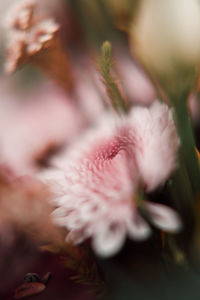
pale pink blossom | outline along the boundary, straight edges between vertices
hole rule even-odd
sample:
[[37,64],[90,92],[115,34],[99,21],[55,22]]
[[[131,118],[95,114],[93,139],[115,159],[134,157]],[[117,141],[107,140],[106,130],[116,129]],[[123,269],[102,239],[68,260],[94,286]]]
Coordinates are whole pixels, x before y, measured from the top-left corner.
[[122,88],[126,94],[130,102],[134,104],[141,105],[150,106],[156,98],[156,92],[154,87],[147,75],[134,61],[132,57],[130,57],[123,49],[119,49],[122,51],[118,51],[116,57],[116,64],[119,69],[119,75],[120,81]]
[[[150,160],[147,176],[144,175],[145,166],[140,161],[139,151],[144,154],[144,161],[146,161],[146,153],[143,148],[142,137],[146,138],[147,146],[152,153],[149,159],[152,159],[154,150],[158,159],[157,164],[162,163],[163,168],[168,163],[165,159],[170,159],[169,163],[176,160],[163,154],[163,149],[156,149],[155,142],[151,145],[149,141],[155,130],[155,138],[160,139],[160,142],[165,143],[170,155],[176,156],[177,147],[167,140],[173,137],[172,132],[176,136],[172,118],[166,105],[157,102],[148,111],[144,108],[139,108],[123,120],[112,120],[112,116],[109,116],[99,123],[96,128],[91,129],[81,140],[72,146],[61,160],[54,161],[55,168],[39,175],[50,187],[54,194],[53,203],[56,207],[53,216],[55,221],[58,225],[66,227],[68,231],[67,240],[75,243],[79,243],[91,237],[93,250],[100,256],[109,256],[118,252],[122,247],[127,236],[134,240],[142,240],[148,237],[151,231],[149,225],[139,214],[136,198],[142,179],[145,189],[155,188],[169,176],[173,168],[163,169],[164,177],[159,170],[154,171],[154,166]],[[171,209],[160,204],[143,201],[142,206],[146,213],[150,222],[159,228],[168,231],[177,232],[180,228],[180,221],[176,213]],[[138,121],[137,110],[141,110],[141,125]],[[148,177],[150,172],[152,168],[152,179]],[[141,128],[142,120],[147,123]],[[156,146],[160,146],[159,141]],[[170,146],[174,148],[172,152]],[[161,178],[157,178],[158,174]]]
[[100,117],[104,111],[103,96],[99,87],[99,77],[96,81],[97,72],[94,67],[90,60],[85,58],[81,58],[77,65],[73,67],[75,80],[76,84],[74,90],[74,96],[77,102],[82,113],[88,121],[92,123],[97,121],[96,120]]
[[36,90],[32,89],[30,93],[14,95],[10,92],[10,99],[6,90],[0,102],[0,164],[1,170],[10,170],[16,176],[32,173],[37,170],[38,166],[37,164],[38,160],[45,158],[49,151],[56,149],[70,143],[80,132],[84,126],[84,121],[76,106],[68,99],[63,91],[51,84],[41,84]]
[[119,137],[112,132],[107,126],[112,126],[109,121],[105,123],[99,129],[93,130],[85,137],[83,142],[78,143],[68,154],[67,160],[62,168],[43,174],[43,177],[55,194],[54,204],[59,207],[54,211],[54,218],[56,223],[67,228],[69,232],[66,240],[78,243],[86,239],[92,237],[93,247],[97,254],[104,256],[108,256],[118,251],[122,246],[125,240],[127,234],[136,239],[141,239],[145,238],[149,235],[150,230],[146,222],[138,214],[134,200],[134,194],[136,189],[137,175],[130,171],[127,158],[128,153],[122,150],[123,146],[120,142]]

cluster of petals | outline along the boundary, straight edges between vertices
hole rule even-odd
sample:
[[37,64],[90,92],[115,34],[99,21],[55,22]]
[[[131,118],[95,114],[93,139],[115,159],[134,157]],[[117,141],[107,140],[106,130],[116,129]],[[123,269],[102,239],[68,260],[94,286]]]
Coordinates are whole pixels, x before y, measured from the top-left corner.
[[41,50],[45,48],[54,38],[60,27],[53,19],[49,18],[44,19],[40,20],[35,20],[34,15],[36,8],[36,1],[32,0],[22,0],[12,7],[11,7],[5,20],[4,25],[7,31],[7,58],[6,62],[5,67],[6,72],[10,73],[14,72],[19,64],[27,60],[31,56],[37,54]]
[[180,142],[177,135],[173,119],[173,113],[169,110],[167,105],[158,103],[156,100],[149,108],[136,107],[132,109],[129,119],[130,125],[130,138],[134,145],[134,153],[139,173],[144,187],[146,191],[152,191],[167,180],[169,176],[174,170],[176,167],[176,154]]
[[[68,231],[67,240],[75,243],[79,243],[91,237],[93,249],[97,254],[105,257],[117,253],[123,245],[127,236],[134,240],[143,240],[150,235],[151,229],[147,221],[140,215],[136,199],[138,190],[142,189],[148,192],[156,188],[168,178],[176,166],[176,156],[179,143],[173,120],[172,113],[167,106],[156,101],[149,109],[140,107],[133,108],[129,115],[121,119],[113,120],[112,116],[107,116],[76,143],[61,157],[53,160],[54,168],[43,173],[41,177],[50,187],[54,194],[53,203],[56,207],[53,216],[56,224],[66,227]],[[181,226],[179,218],[173,209],[157,203],[142,201],[142,206],[150,222],[159,228],[168,231],[177,232]]]

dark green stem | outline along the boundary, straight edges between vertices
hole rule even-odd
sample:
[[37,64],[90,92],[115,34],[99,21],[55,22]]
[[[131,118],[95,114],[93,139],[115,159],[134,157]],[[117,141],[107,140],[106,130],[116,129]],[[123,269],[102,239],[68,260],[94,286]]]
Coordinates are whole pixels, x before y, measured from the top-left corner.
[[182,99],[174,101],[176,113],[176,117],[177,127],[181,141],[180,154],[180,162],[187,180],[190,185],[193,196],[200,191],[200,172],[199,168],[198,161],[195,149],[195,143],[191,121],[188,110],[187,105],[187,95],[184,95]]
[[192,243],[195,225],[194,209],[194,205],[195,199],[200,190],[200,174],[197,156],[195,150],[195,142],[190,118],[187,106],[187,94],[184,94],[181,98],[177,99],[173,99],[173,102],[176,114],[176,120],[177,128],[181,142],[179,156],[179,167],[170,184],[169,183],[172,200],[183,220],[184,227],[182,233],[179,237],[179,246],[183,248],[188,255],[192,247]]

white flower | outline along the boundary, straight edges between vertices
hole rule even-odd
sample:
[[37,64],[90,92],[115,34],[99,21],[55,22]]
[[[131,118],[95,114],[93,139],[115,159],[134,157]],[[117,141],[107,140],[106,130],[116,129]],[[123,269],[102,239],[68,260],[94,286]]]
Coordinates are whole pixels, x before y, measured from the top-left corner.
[[139,13],[135,21],[133,20],[130,30],[130,35],[133,52],[137,53],[142,60],[150,69],[160,73],[167,72],[173,72],[176,64],[187,66],[189,66],[199,62],[200,58],[200,4],[198,0],[149,0],[147,1],[143,0],[140,7]]

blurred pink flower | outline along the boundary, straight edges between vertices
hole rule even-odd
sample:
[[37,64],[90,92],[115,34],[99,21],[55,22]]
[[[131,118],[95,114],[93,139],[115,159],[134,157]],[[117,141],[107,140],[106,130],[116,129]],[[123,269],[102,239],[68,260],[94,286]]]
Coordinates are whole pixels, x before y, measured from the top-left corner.
[[156,92],[154,87],[147,75],[137,64],[133,59],[124,49],[120,49],[121,51],[117,50],[116,60],[117,66],[119,69],[119,73],[121,80],[122,88],[125,92],[128,97],[129,101],[133,104],[141,105],[150,106],[156,98]]
[[76,84],[74,90],[74,96],[77,102],[82,113],[88,121],[90,123],[96,122],[97,119],[101,116],[105,109],[103,100],[103,96],[99,87],[99,77],[96,81],[97,73],[95,67],[90,60],[85,57],[81,57],[78,62],[77,66],[73,66],[74,75]]
[[1,169],[9,169],[16,176],[29,174],[36,170],[38,166],[37,164],[38,160],[43,159],[48,152],[71,142],[81,130],[84,125],[84,121],[77,108],[66,96],[61,90],[53,85],[45,84],[37,88],[37,91],[33,90],[25,95],[11,95],[9,100],[4,97],[8,98],[7,93],[0,102],[0,163]]
[[200,120],[200,102],[198,96],[194,91],[192,94],[191,92],[187,100],[188,107],[192,122],[194,126],[199,126]]
[[[123,120],[117,120],[117,124],[112,120],[112,116],[108,116],[71,148],[61,160],[53,161],[56,168],[40,175],[43,180],[47,183],[54,194],[53,204],[57,207],[53,214],[56,223],[67,228],[69,232],[66,240],[78,243],[92,237],[92,244],[95,252],[102,256],[109,256],[119,251],[123,244],[127,235],[132,239],[139,240],[147,238],[151,231],[146,221],[140,216],[135,199],[139,185],[139,180],[143,180],[148,190],[156,187],[166,179],[175,167],[175,160],[178,140],[170,113],[166,105],[156,102],[150,109],[138,108]],[[143,207],[151,222],[159,228],[175,232],[180,229],[180,221],[176,213],[163,205],[143,201]],[[154,165],[150,160],[148,168],[146,148],[151,154],[148,159],[153,159]],[[168,155],[161,149],[162,143],[167,147]],[[155,163],[162,164],[162,173]],[[168,141],[173,137],[177,139],[177,143]],[[144,154],[144,165],[140,160]],[[164,165],[174,163],[170,167]],[[153,143],[148,142],[152,137]],[[154,138],[159,140],[155,144]],[[152,177],[148,178],[152,170]],[[158,160],[154,158],[155,154]]]

